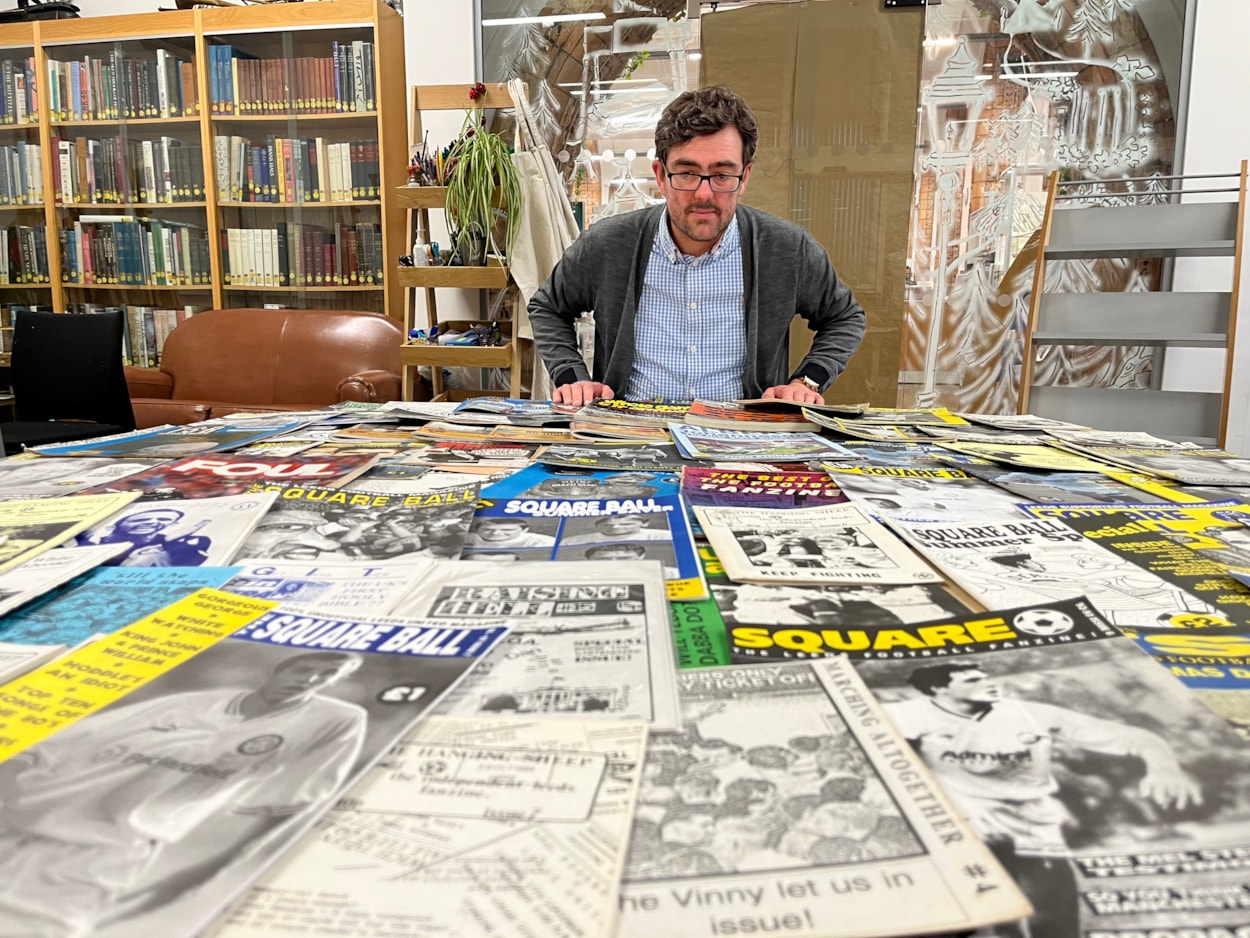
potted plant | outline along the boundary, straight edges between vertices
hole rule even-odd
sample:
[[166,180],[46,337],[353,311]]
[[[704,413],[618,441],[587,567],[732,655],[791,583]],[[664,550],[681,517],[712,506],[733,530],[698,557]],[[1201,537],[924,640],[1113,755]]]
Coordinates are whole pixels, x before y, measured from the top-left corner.
[[[506,255],[511,248],[519,226],[521,199],[520,187],[510,149],[501,135],[489,131],[484,127],[480,102],[485,98],[486,88],[479,82],[468,91],[471,103],[458,139],[452,144],[448,158],[451,168],[447,171],[445,208],[456,251],[465,266],[484,266],[487,250]],[[505,245],[498,245],[494,235],[496,208],[506,214]]]

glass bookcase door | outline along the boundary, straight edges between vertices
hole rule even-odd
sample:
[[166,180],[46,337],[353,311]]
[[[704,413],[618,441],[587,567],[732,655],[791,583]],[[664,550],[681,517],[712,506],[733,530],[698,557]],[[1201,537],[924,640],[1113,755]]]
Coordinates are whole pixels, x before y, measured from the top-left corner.
[[214,176],[220,211],[220,244],[226,306],[278,305],[299,308],[346,308],[385,313],[377,64],[372,25],[206,35]]
[[128,325],[126,360],[137,365],[157,366],[167,333],[192,314],[212,306],[212,277],[195,39],[186,35],[83,43],[45,43],[51,196],[55,207],[58,275],[68,312],[89,313],[116,307],[125,311]]

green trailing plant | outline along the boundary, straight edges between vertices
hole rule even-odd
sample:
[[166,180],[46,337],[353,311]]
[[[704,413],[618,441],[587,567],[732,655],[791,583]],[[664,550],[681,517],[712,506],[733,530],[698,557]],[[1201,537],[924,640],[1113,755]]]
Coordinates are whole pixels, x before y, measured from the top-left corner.
[[[459,136],[450,149],[449,158],[451,167],[447,174],[445,207],[455,246],[462,259],[467,258],[470,245],[475,240],[484,240],[492,252],[505,255],[511,250],[519,227],[522,195],[510,148],[501,135],[488,131],[484,126],[479,102],[485,95],[485,87],[480,83],[470,88],[470,99],[473,103],[467,113]],[[495,240],[494,223],[496,207],[506,213],[506,231],[502,248]]]

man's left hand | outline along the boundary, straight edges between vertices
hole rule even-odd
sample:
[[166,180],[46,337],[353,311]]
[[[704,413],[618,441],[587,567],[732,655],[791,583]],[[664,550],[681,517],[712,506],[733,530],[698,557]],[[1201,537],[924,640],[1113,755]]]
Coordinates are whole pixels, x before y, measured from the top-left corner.
[[818,392],[811,389],[801,382],[796,380],[784,385],[775,386],[764,390],[762,397],[766,399],[777,399],[806,404],[819,404],[824,402],[823,396]]
[[1149,768],[1139,785],[1140,792],[1161,807],[1173,807],[1180,810],[1190,806],[1200,805],[1203,799],[1200,786],[1178,766]]

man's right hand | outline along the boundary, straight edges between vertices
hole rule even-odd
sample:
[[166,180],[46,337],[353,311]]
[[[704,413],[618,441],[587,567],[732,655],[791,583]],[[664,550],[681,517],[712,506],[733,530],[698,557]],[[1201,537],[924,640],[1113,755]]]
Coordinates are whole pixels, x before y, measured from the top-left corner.
[[614,399],[614,392],[608,385],[592,381],[582,381],[556,387],[552,397],[553,403],[575,405],[579,406],[589,404],[598,399]]

